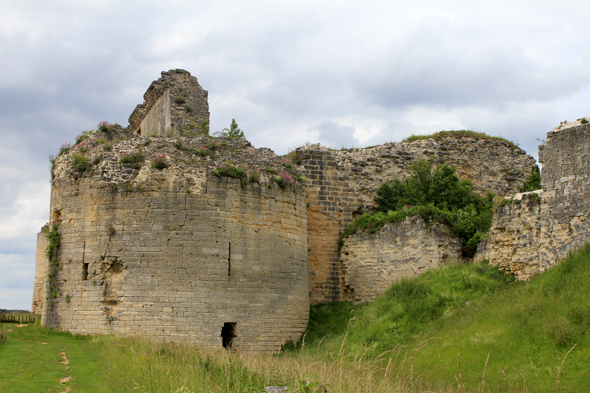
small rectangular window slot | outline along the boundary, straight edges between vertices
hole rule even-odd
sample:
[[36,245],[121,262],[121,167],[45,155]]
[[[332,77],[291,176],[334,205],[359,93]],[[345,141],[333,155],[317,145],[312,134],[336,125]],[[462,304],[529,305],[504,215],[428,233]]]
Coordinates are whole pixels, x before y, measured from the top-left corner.
[[229,243],[228,252],[228,277],[230,276],[231,272],[231,243]]
[[82,276],[82,280],[84,281],[88,279],[88,268],[89,264],[87,263],[83,263]]

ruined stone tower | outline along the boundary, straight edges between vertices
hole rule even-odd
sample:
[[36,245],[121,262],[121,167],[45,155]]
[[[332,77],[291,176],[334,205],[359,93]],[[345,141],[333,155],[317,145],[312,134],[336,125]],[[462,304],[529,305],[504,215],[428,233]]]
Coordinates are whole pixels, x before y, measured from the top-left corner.
[[[142,138],[122,130],[112,129],[105,133],[93,131],[80,143],[58,157],[53,172],[51,200],[51,223],[59,223],[60,244],[55,258],[37,271],[46,275],[42,292],[42,325],[67,330],[73,333],[112,333],[124,335],[144,335],[152,338],[195,343],[210,348],[236,347],[240,350],[277,351],[285,341],[298,339],[306,327],[309,310],[308,284],[306,192],[297,179],[297,172],[284,167],[282,159],[267,149],[254,149],[246,140],[225,140],[202,136],[186,138]],[[291,178],[290,182],[279,180],[272,172]],[[86,162],[85,169],[79,166],[80,159]]]
[[181,135],[185,132],[197,131],[205,120],[208,124],[209,118],[208,92],[201,87],[196,78],[187,71],[179,69],[161,73],[162,77],[152,83],[144,95],[144,103],[137,106],[129,118],[129,131],[140,136],[146,137],[150,136]]

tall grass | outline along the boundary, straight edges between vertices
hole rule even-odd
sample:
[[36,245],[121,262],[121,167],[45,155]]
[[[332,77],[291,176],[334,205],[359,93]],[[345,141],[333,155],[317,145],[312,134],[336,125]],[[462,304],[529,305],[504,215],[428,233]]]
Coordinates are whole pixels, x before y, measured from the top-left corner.
[[[572,392],[585,391],[590,377],[590,369],[587,365],[590,349],[590,247],[586,247],[557,266],[527,283],[517,282],[489,266],[479,265],[457,265],[431,271],[419,277],[396,284],[372,303],[357,305],[320,306],[321,314],[329,314],[326,324],[311,320],[304,345],[300,341],[290,351],[313,351],[318,345],[326,353],[342,351],[346,356],[359,356],[368,348],[375,348],[367,357],[400,347],[406,348],[406,357],[423,342],[430,339],[414,358],[411,370],[436,386],[463,391],[513,391],[542,392],[553,391],[558,382],[559,392]],[[340,308],[341,315],[330,315],[331,307]],[[345,336],[345,344],[340,347]]]
[[[343,349],[345,337],[338,352],[324,352],[320,345],[312,350],[290,352],[278,356],[248,353],[231,353],[224,350],[210,350],[187,345],[168,343],[156,343],[141,339],[121,339],[106,337],[98,340],[104,340],[105,356],[110,359],[110,370],[108,376],[108,391],[119,392],[262,392],[266,386],[289,386],[292,392],[384,392],[420,392],[433,386],[411,371],[416,355],[426,343],[422,343],[410,352],[401,346],[379,354],[375,353],[375,346],[365,348],[362,353],[354,355],[346,354]],[[454,391],[449,387],[438,391]]]

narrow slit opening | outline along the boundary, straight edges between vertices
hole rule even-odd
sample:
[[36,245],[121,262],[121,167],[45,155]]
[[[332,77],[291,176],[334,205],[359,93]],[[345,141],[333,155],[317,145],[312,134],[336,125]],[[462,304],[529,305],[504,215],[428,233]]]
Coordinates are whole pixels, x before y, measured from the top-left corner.
[[88,268],[89,264],[87,263],[83,263],[82,272],[82,279],[83,281],[87,280],[88,276]]
[[231,243],[229,243],[228,252],[228,278],[231,274]]

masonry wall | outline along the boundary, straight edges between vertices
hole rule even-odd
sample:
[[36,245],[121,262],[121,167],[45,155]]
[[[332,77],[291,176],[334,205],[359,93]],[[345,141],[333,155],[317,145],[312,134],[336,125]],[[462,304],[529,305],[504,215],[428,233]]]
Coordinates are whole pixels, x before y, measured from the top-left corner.
[[309,217],[308,232],[311,298],[312,304],[351,299],[345,289],[344,274],[338,250],[339,233],[363,213],[370,212],[374,205],[373,198],[381,184],[408,176],[407,167],[418,160],[434,158],[435,165],[444,163],[456,166],[458,176],[472,180],[478,193],[484,195],[488,190],[500,195],[516,192],[536,164],[534,159],[522,150],[500,140],[450,137],[436,141],[432,139],[382,145],[371,148],[336,151],[314,146],[299,149],[303,171],[310,180],[308,184]]
[[198,133],[201,122],[209,120],[208,92],[199,85],[198,80],[187,71],[179,69],[161,73],[162,77],[152,83],[144,95],[144,103],[137,106],[129,118],[129,131],[144,137],[152,135],[163,136],[171,133],[176,136],[185,134]]
[[[47,267],[48,263],[45,254],[46,249],[48,244],[45,232],[43,230],[37,234],[36,262],[34,286],[33,290],[32,313],[35,314],[41,314],[42,310],[43,301],[45,297],[45,279],[47,275]],[[43,228],[47,230],[47,226]]]
[[427,226],[421,217],[408,217],[405,221],[387,224],[374,234],[368,234],[364,232],[358,232],[345,240],[342,247],[340,260],[343,267],[344,277],[344,289],[348,298],[356,302],[365,302],[373,300],[380,294],[384,292],[395,282],[407,277],[414,277],[428,270],[439,267],[447,263],[459,261],[461,257],[461,244],[459,240],[451,236],[446,226],[439,224]]
[[[261,156],[267,166],[281,160],[262,150],[253,156],[248,154],[248,142],[234,141],[202,158],[172,146],[179,140],[158,139],[146,147],[142,139],[134,138],[116,144],[106,153],[99,144],[85,154],[91,159],[100,155],[104,161],[91,170],[79,174],[70,170],[72,151],[57,159],[52,186],[52,220],[62,221],[59,228],[61,236],[57,275],[50,279],[58,284],[57,296],[45,300],[41,324],[78,333],[112,333],[124,335],[145,335],[153,338],[194,343],[213,348],[222,348],[221,331],[225,323],[236,323],[234,346],[241,350],[276,352],[285,341],[298,339],[306,327],[309,310],[306,197],[305,189],[297,184],[282,188],[268,181],[252,183],[213,175],[213,169],[229,155],[241,166],[238,160],[262,166]],[[142,148],[146,158],[139,169],[118,162],[119,152]],[[149,164],[156,154],[165,154],[170,165],[164,169],[152,169]],[[209,138],[183,140],[184,146],[201,145]]]
[[141,121],[139,129],[137,133],[143,137],[147,137],[150,135],[157,135],[159,136],[166,135],[167,131],[171,129],[172,125],[171,118],[171,108],[170,89],[166,89],[157,99]]
[[547,133],[547,141],[539,149],[539,160],[543,163],[542,174],[543,190],[517,195],[505,205],[497,209],[488,238],[482,244],[475,259],[488,259],[490,263],[515,274],[519,279],[525,280],[557,264],[571,252],[583,246],[590,238],[590,199],[589,174],[590,128],[585,124]]

